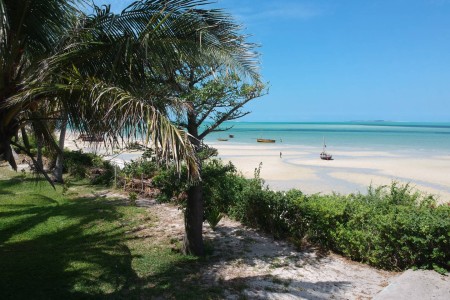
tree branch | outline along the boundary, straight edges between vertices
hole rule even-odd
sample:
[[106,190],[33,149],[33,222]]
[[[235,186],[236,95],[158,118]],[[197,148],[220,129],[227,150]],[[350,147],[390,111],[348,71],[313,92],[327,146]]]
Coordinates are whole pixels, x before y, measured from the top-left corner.
[[38,173],[42,174],[51,185],[54,189],[56,189],[54,183],[46,173],[43,168],[41,168],[40,164],[35,160],[33,156],[27,149],[23,147],[19,144],[13,141],[11,141],[11,144],[15,146],[21,150],[22,151],[26,153],[28,157],[30,157],[33,162],[34,167],[35,167],[38,172]]
[[200,139],[202,139],[207,135],[215,130],[219,125],[225,121],[235,112],[239,109],[243,107],[245,104],[254,99],[258,97],[250,97],[245,100],[238,105],[234,107],[228,112],[226,113],[220,118],[212,125],[204,131],[199,136]]

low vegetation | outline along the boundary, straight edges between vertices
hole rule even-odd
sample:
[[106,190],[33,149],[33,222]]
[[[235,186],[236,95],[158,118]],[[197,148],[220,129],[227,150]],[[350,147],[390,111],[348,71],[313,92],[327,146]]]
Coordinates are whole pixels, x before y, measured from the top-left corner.
[[91,186],[87,180],[79,181],[72,179],[70,187],[64,192],[59,185],[55,191],[46,181],[7,171],[3,168],[0,172],[0,295],[1,299],[134,299],[160,297],[166,298],[217,299],[222,298],[221,291],[213,287],[200,286],[193,276],[204,264],[202,259],[184,255],[172,249],[173,245],[170,239],[161,239],[147,238],[136,233],[143,224],[151,229],[156,217],[149,214],[147,210],[132,205],[125,199],[103,197],[101,190],[105,186]]
[[[249,180],[243,178],[231,164],[224,165],[218,160],[209,160],[204,167],[205,218],[213,227],[217,224],[219,213],[226,214],[240,221],[245,225],[260,229],[278,238],[287,239],[301,247],[305,242],[314,244],[325,250],[331,250],[354,260],[367,263],[375,267],[390,270],[404,270],[410,268],[420,268],[433,269],[443,274],[450,269],[450,205],[437,205],[433,196],[416,191],[407,184],[403,185],[393,182],[390,186],[370,187],[365,195],[360,193],[347,195],[334,194],[328,195],[304,195],[300,190],[291,190],[287,192],[278,192],[270,190],[259,176],[260,169],[256,168],[254,178]],[[184,194],[187,188],[186,181],[178,177],[174,171],[170,170],[161,171],[155,178],[155,183],[161,190],[160,199],[166,201],[170,199],[175,200],[182,205]]]
[[[261,166],[256,168],[253,179],[246,179],[238,173],[232,164],[223,164],[219,159],[208,159],[203,166],[205,209],[204,219],[213,228],[219,223],[222,216],[226,214],[248,226],[260,229],[280,239],[287,239],[300,247],[306,242],[314,244],[325,250],[330,250],[355,260],[388,270],[404,270],[410,268],[420,268],[433,269],[443,274],[450,269],[450,205],[437,205],[434,197],[414,190],[408,185],[402,185],[394,182],[389,186],[369,187],[367,192],[347,195],[334,194],[328,195],[305,195],[299,190],[280,192],[270,190],[259,176]],[[181,176],[172,168],[164,168],[157,165],[155,161],[150,158],[128,164],[119,175],[119,182],[124,185],[135,180],[143,179],[152,186],[151,190],[157,189],[158,193],[152,195],[162,202],[172,201],[183,207],[189,185],[186,177]],[[92,159],[77,158],[77,162],[86,161],[85,166],[103,165],[105,175],[90,177],[93,182],[112,182],[112,167],[89,154],[84,154]],[[136,183],[137,188],[131,192],[145,191],[142,184]],[[78,163],[78,169],[84,164]]]
[[[194,298],[221,298],[221,293],[217,289],[198,286],[194,280],[185,280],[202,267],[202,260],[173,251],[173,241],[146,239],[133,234],[140,224],[151,224],[153,216],[133,204],[138,196],[150,188],[158,191],[151,196],[163,201],[171,201],[183,207],[189,183],[173,169],[160,167],[150,159],[140,162],[133,162],[118,173],[118,178],[114,179],[114,168],[94,155],[76,152],[66,155],[66,170],[72,174],[66,184],[54,190],[45,182],[24,174],[2,172],[0,180],[0,289],[6,298],[44,298],[51,295],[57,298],[101,297],[130,298],[160,296],[175,297],[188,295]],[[449,270],[450,252],[450,205],[437,206],[433,197],[413,191],[410,186],[393,183],[389,186],[370,187],[366,194],[305,195],[299,190],[280,192],[271,191],[260,177],[258,167],[253,179],[246,179],[238,173],[232,164],[223,164],[220,160],[210,159],[204,165],[205,220],[214,228],[225,213],[248,226],[260,229],[280,239],[286,239],[301,247],[307,243],[386,270],[403,270],[409,268],[425,268],[444,273]],[[128,191],[129,198],[115,199],[102,197],[98,190],[117,181],[119,189]],[[131,186],[132,181],[138,188]]]

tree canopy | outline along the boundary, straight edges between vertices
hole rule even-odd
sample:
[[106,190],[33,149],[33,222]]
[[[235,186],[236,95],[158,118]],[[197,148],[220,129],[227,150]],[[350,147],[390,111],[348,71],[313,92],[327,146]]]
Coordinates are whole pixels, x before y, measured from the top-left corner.
[[80,132],[105,135],[108,144],[113,144],[134,134],[147,134],[165,157],[172,156],[179,165],[184,159],[192,171],[196,169],[191,146],[184,131],[178,129],[167,117],[170,112],[179,112],[190,108],[170,91],[176,83],[173,70],[180,70],[185,63],[206,66],[217,64],[258,81],[257,56],[253,51],[254,45],[245,43],[245,37],[239,33],[239,28],[228,15],[219,10],[198,9],[208,1],[178,0],[143,0],[134,2],[118,14],[111,12],[110,6],[96,7],[93,15],[87,15],[77,8],[78,1],[61,0],[27,1],[0,0],[0,9],[3,17],[0,25],[2,57],[1,66],[0,115],[2,120],[0,128],[0,156],[15,168],[10,146],[19,129],[33,123],[35,128],[40,128],[40,134],[52,145],[51,136],[46,121],[58,111],[64,110],[68,114],[69,125]]
[[[199,136],[188,127],[185,131],[171,120],[171,116],[187,115],[190,119],[200,109],[208,116],[214,111],[218,122],[242,116],[239,108],[249,100],[248,96],[261,92],[257,55],[254,44],[247,43],[247,37],[240,33],[240,28],[227,13],[216,9],[204,9],[208,0],[140,0],[132,3],[120,13],[111,12],[110,6],[94,7],[94,14],[86,15],[78,6],[84,0],[0,0],[0,160],[6,160],[13,168],[17,168],[11,145],[18,147],[32,158],[37,169],[50,181],[39,162],[35,160],[26,141],[27,127],[40,143],[45,143],[55,151],[61,151],[52,135],[54,120],[65,120],[72,129],[80,133],[103,137],[106,145],[113,146],[134,136],[148,136],[161,160],[174,162],[179,172],[184,162],[192,178],[201,178],[201,165],[197,156]],[[199,255],[203,253],[201,234],[203,207],[196,197],[196,211],[186,210],[187,252]],[[185,70],[197,77],[186,78],[188,89],[180,88]],[[209,82],[213,73],[234,74]],[[243,84],[238,88],[232,84],[240,84],[240,77],[252,82],[252,85]],[[205,98],[201,94],[209,89],[211,97]],[[22,134],[23,144],[18,141],[19,130]],[[195,229],[195,237],[190,234],[192,225]],[[225,110],[215,110],[220,103]],[[201,243],[195,243],[198,236]]]

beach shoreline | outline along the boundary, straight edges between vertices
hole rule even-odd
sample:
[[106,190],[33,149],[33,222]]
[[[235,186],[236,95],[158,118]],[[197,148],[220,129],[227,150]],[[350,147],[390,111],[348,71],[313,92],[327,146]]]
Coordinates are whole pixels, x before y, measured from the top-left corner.
[[[323,194],[338,193],[342,194],[359,193],[366,193],[369,186],[389,185],[394,181],[404,184],[409,184],[414,189],[438,196],[438,203],[450,203],[450,177],[446,175],[450,169],[450,155],[438,152],[431,155],[412,151],[408,152],[387,150],[383,151],[376,149],[334,149],[332,153],[334,159],[329,161],[319,159],[321,148],[304,145],[295,145],[277,142],[272,144],[256,143],[242,143],[231,141],[224,142],[207,142],[208,145],[217,149],[219,154],[218,158],[225,162],[231,161],[245,178],[254,178],[255,169],[261,165],[260,175],[271,190],[286,191],[290,189],[298,189],[307,194]],[[106,159],[121,167],[128,161],[138,159],[143,152],[123,150],[119,152],[105,149],[102,142],[90,144],[77,139],[77,133],[69,132],[66,138],[65,147],[71,150],[82,150],[86,152],[94,152],[101,155]]]
[[337,150],[333,151],[333,160],[327,161],[319,159],[321,148],[299,145],[269,144],[241,144],[213,142],[209,145],[219,150],[219,157],[225,162],[231,161],[245,177],[252,178],[255,170],[262,162],[260,175],[271,189],[281,191],[296,188],[308,194],[319,193],[323,194],[336,193],[346,194],[359,192],[365,193],[369,186],[389,185],[394,181],[404,184],[409,183],[412,188],[431,194],[437,195],[439,203],[450,202],[450,178],[446,175],[450,169],[450,156],[440,153],[423,157],[419,152],[367,150],[369,149]]

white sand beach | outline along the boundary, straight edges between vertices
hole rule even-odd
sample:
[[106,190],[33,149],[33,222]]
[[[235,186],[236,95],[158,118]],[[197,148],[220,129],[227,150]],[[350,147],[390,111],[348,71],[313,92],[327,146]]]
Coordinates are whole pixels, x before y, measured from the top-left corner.
[[[242,144],[229,141],[227,142],[213,142],[208,144],[218,149],[220,158],[225,162],[231,161],[245,177],[252,178],[256,167],[262,162],[261,175],[271,189],[278,190],[299,189],[308,194],[319,193],[325,194],[335,192],[345,194],[359,192],[365,193],[369,185],[377,186],[390,184],[393,180],[403,183],[408,183],[414,188],[438,196],[438,203],[446,203],[450,201],[450,155],[431,155],[424,157],[414,152],[397,152],[364,150],[356,151],[342,151],[336,150],[332,152],[334,160],[328,161],[319,159],[320,148],[285,144],[281,143],[267,144]],[[77,134],[69,133],[66,140],[66,147],[70,149],[82,149],[89,152],[96,152],[103,155],[120,166],[126,161],[138,158],[142,152],[124,152],[113,154],[111,150],[107,151],[102,147],[102,143],[92,144],[82,142],[76,139]]]
[[425,192],[437,195],[440,203],[450,202],[450,155],[441,155],[422,157],[416,153],[372,151],[332,151],[334,160],[326,161],[320,159],[319,154],[322,149],[317,148],[287,145],[281,143],[269,144],[239,144],[230,142],[224,143],[216,142],[211,145],[219,150],[219,157],[224,161],[231,161],[244,176],[251,178],[260,162],[262,163],[261,176],[272,189],[276,190],[299,189],[306,193],[344,193],[365,192],[370,184],[375,186],[389,184],[394,180],[403,183],[408,183],[413,187]]

